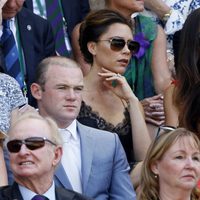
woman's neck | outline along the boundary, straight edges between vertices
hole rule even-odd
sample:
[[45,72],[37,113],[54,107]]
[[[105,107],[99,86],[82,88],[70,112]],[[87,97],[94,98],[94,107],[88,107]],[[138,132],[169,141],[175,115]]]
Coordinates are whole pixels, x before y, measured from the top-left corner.
[[173,190],[171,186],[170,188],[168,187],[160,187],[159,200],[190,200],[191,198],[191,192],[193,191],[189,190],[186,190],[180,189],[176,187],[173,187]]
[[103,81],[104,81],[103,78],[101,78],[98,74],[100,71],[101,73],[101,68],[96,66],[92,66],[90,71],[84,78],[84,84],[86,89],[89,90],[90,90],[98,92],[103,92],[110,91],[109,89],[104,86]]

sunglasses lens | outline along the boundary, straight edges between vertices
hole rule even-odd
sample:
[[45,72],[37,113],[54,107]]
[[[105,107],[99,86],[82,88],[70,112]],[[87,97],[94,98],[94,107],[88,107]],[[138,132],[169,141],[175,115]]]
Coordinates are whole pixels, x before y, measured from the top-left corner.
[[112,50],[117,51],[121,50],[125,45],[125,40],[123,39],[118,38],[114,38],[111,40],[111,44],[110,42],[111,46],[110,44]]
[[44,146],[45,144],[45,140],[42,138],[29,138],[25,140],[26,146],[27,148],[31,150],[35,150],[40,148]]
[[9,141],[7,144],[7,147],[9,151],[9,152],[14,153],[16,153],[20,151],[22,144],[23,143],[19,140],[11,140],[13,141]]
[[130,51],[134,54],[135,54],[139,51],[140,45],[138,42],[134,41],[128,41],[128,47]]
[[39,137],[38,138],[36,137],[32,137],[34,138],[29,138],[25,139],[24,143],[22,140],[13,140],[8,142],[7,145],[7,149],[8,147],[9,152],[14,153],[16,153],[20,151],[22,144],[25,144],[28,149],[31,150],[35,150],[41,148],[45,145],[45,141],[44,139]]

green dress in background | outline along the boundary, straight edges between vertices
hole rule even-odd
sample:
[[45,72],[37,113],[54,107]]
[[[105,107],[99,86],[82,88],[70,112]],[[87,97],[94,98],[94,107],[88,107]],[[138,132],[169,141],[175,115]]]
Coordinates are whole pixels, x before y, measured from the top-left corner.
[[[157,35],[157,24],[152,21],[149,17],[141,16],[143,15],[139,15],[134,18],[135,20],[135,31],[134,35],[135,35],[134,39],[139,42],[141,46],[141,50],[140,55],[136,56],[133,55],[125,73],[125,76],[127,80],[133,91],[138,98],[140,100],[145,99],[143,98],[154,96],[155,94],[155,89],[154,89],[152,73],[151,66],[152,56],[153,42],[155,39]],[[139,35],[140,39],[137,39]],[[141,52],[144,51],[143,53]]]

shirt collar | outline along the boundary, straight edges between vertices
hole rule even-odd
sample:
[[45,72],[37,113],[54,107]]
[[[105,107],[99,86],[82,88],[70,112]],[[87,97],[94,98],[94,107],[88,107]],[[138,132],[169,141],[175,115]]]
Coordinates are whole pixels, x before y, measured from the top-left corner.
[[77,127],[77,123],[76,118],[69,126],[65,128],[67,130],[71,133],[74,140],[77,140],[78,138]]
[[[24,200],[28,200],[32,199],[35,195],[37,195],[36,193],[23,186],[18,184],[19,185],[19,189]],[[54,182],[53,182],[50,188],[43,194],[41,194],[47,197],[47,198],[52,200],[56,200],[55,193],[55,186]]]

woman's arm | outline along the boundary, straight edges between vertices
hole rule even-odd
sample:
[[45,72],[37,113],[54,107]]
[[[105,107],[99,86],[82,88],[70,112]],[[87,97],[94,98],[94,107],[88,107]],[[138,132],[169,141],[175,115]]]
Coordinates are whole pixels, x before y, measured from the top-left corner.
[[0,186],[3,186],[8,185],[8,181],[7,172],[5,164],[3,150],[1,144],[0,147]]
[[177,127],[179,123],[178,120],[178,111],[176,107],[173,102],[173,94],[175,90],[175,86],[176,85],[172,84],[165,90],[164,95],[164,104],[165,120],[165,125]]
[[[141,161],[145,158],[146,152],[150,144],[150,136],[148,131],[147,128],[144,117],[143,109],[137,97],[135,96],[127,82],[124,76],[114,73],[106,69],[102,68],[103,73],[99,73],[98,72],[99,76],[104,77],[106,81],[104,82],[105,86],[109,88],[117,96],[123,101],[125,101],[128,105],[131,122],[132,132],[132,141],[134,150],[134,154],[136,161]],[[113,81],[116,81],[117,83],[115,87],[111,86]]]
[[167,63],[166,44],[166,38],[165,34],[163,30],[159,25],[158,27],[158,31],[156,39],[154,40],[151,66],[152,70],[153,78],[154,82],[154,86],[157,94],[163,93],[166,88],[170,85],[171,81],[171,74]]
[[161,20],[163,18],[165,14],[169,13],[171,9],[163,0],[144,0],[145,6],[147,8],[154,12]]

